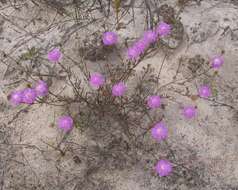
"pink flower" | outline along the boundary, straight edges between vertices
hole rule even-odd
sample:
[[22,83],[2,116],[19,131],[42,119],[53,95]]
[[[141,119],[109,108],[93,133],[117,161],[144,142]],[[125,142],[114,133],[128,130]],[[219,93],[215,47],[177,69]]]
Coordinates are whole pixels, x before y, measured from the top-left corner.
[[193,106],[185,106],[183,109],[183,114],[185,118],[190,119],[195,117],[197,113],[196,108]]
[[141,39],[134,44],[134,48],[135,48],[139,55],[143,53],[144,53],[144,52],[149,45],[144,39]]
[[70,131],[73,127],[73,119],[69,116],[61,116],[58,120],[58,127],[66,132]]
[[23,99],[23,92],[21,91],[15,91],[11,93],[10,97],[10,101],[13,106],[16,106],[22,103]]
[[89,81],[91,86],[95,88],[99,88],[101,86],[105,83],[105,79],[104,76],[99,73],[94,73],[93,74],[92,73],[90,77],[90,81]]
[[210,61],[213,68],[216,69],[220,68],[224,63],[224,59],[223,56],[215,56],[210,60],[212,61]]
[[203,87],[202,85],[199,89],[199,96],[203,98],[209,98],[207,97],[211,96],[211,91],[209,87],[210,86],[205,85]]
[[153,96],[149,96],[147,100],[147,104],[149,108],[154,109],[159,108],[161,104],[161,100],[160,96],[154,95]]
[[149,44],[152,43],[156,42],[157,38],[157,36],[156,32],[152,31],[153,30],[149,30],[145,32],[143,38],[145,42]]
[[46,96],[48,93],[48,86],[46,82],[45,81],[39,80],[36,86],[35,85],[35,89],[37,96]]
[[141,48],[140,50],[137,46],[133,46],[129,48],[128,47],[127,54],[127,55],[130,60],[134,60],[138,58],[141,52]]
[[171,26],[168,24],[164,22],[160,22],[156,29],[157,36],[158,34],[160,37],[164,37],[170,34],[171,32]]
[[36,100],[37,95],[35,90],[30,88],[27,88],[23,90],[23,98],[22,102],[27,104],[31,104],[34,103],[35,99]]
[[151,130],[151,134],[153,138],[159,142],[167,138],[168,136],[168,130],[163,122],[160,122],[156,124]]
[[120,82],[116,84],[112,87],[112,92],[113,96],[123,96],[127,89],[124,83],[122,82]]
[[116,33],[112,32],[105,32],[103,35],[103,41],[104,45],[113,45],[117,43],[118,39],[118,37]]
[[62,56],[62,55],[59,49],[57,48],[56,48],[52,50],[48,53],[48,60],[52,62],[58,62]]
[[167,160],[159,160],[156,165],[155,169],[156,171],[159,175],[161,177],[167,176],[171,174],[172,170],[172,164]]

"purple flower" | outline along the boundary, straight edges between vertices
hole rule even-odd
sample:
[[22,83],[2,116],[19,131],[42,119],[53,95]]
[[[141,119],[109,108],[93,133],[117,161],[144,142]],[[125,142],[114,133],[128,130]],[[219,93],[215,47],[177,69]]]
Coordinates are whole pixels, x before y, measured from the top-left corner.
[[156,32],[152,31],[153,30],[149,30],[145,32],[143,37],[144,41],[148,43],[148,44],[156,42],[157,38],[157,36]]
[[36,99],[37,95],[35,90],[30,88],[27,88],[23,90],[23,98],[22,102],[28,104],[32,104]]
[[20,104],[21,102],[22,104],[23,98],[23,92],[21,91],[15,91],[11,93],[10,97],[10,101],[13,106],[16,106]]
[[141,48],[140,50],[137,46],[133,46],[129,48],[128,47],[127,54],[127,55],[130,60],[134,60],[138,58],[141,52]]
[[219,68],[223,65],[224,61],[224,60],[223,56],[214,56],[211,60],[211,64],[214,69],[218,69]]
[[183,114],[185,118],[190,119],[196,116],[197,112],[195,107],[193,106],[185,106],[183,109]]
[[153,96],[149,96],[147,100],[147,103],[148,107],[152,109],[159,108],[161,104],[161,100],[160,96],[154,95]]
[[152,137],[158,141],[159,142],[167,138],[168,136],[168,130],[163,122],[161,122],[157,123],[151,130],[151,133]]
[[46,96],[48,93],[48,86],[46,82],[45,81],[39,80],[36,86],[35,85],[35,89],[37,96]]
[[157,173],[158,173],[160,177],[168,176],[172,171],[172,164],[167,160],[159,160],[156,165],[155,169]]
[[66,132],[70,131],[72,129],[73,125],[73,119],[69,116],[61,116],[58,120],[58,127]]
[[105,79],[104,76],[99,73],[94,73],[93,74],[92,73],[90,77],[90,81],[89,81],[91,86],[95,88],[99,88],[101,86],[105,83]]
[[48,60],[52,62],[58,62],[60,59],[62,55],[59,49],[57,48],[56,48],[52,50],[48,53]]
[[141,39],[135,43],[134,46],[134,47],[138,53],[139,54],[145,53],[144,52],[148,46],[149,44],[143,39]]
[[105,32],[103,35],[103,41],[104,45],[113,45],[117,43],[118,39],[118,37],[116,33],[114,32]]
[[157,36],[158,34],[161,38],[162,37],[169,35],[171,32],[171,25],[168,24],[164,22],[160,22],[156,29]]
[[211,91],[209,87],[210,86],[205,85],[203,87],[202,85],[199,89],[199,96],[203,98],[209,98],[207,97],[211,96]]
[[113,96],[123,96],[123,95],[126,91],[127,89],[124,83],[122,82],[120,82],[116,84],[112,87],[112,92]]

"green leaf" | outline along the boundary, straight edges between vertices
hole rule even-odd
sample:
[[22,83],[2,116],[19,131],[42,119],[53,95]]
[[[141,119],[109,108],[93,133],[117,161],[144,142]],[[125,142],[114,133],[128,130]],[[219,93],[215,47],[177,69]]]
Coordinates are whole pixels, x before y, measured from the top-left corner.
[[20,56],[20,59],[25,61],[28,60],[32,60],[35,56],[36,58],[36,56],[38,52],[36,48],[35,47],[31,47],[33,48],[28,49],[28,52],[24,53]]
[[80,129],[81,128],[79,122],[75,122],[75,128]]
[[116,15],[118,15],[120,10],[121,0],[114,0],[114,4],[116,12]]
[[213,87],[212,90],[212,95],[216,97],[218,96],[218,90],[217,89]]

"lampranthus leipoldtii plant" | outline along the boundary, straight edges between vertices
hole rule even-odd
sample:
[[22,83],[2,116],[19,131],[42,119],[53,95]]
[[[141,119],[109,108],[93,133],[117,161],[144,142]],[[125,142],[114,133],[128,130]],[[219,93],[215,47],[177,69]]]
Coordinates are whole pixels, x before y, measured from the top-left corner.
[[48,93],[48,86],[46,82],[41,80],[39,80],[35,87],[35,89],[37,96],[42,96],[42,97],[47,95]]
[[147,99],[147,104],[150,109],[155,109],[160,107],[161,105],[161,100],[160,96],[156,95],[151,95],[153,96],[149,96]]
[[59,48],[55,48],[51,50],[48,54],[48,60],[54,63],[59,62],[62,57],[62,54]]
[[23,97],[22,102],[28,104],[33,104],[35,101],[37,97],[36,90],[31,88],[27,88],[23,90]]
[[24,103],[25,104],[32,104],[38,99],[36,98],[42,97],[48,95],[48,86],[46,82],[42,80],[39,80],[34,88],[27,88],[20,90],[15,91],[11,93],[10,97],[10,101],[13,106],[16,106]]
[[[127,49],[127,58],[131,61],[136,61],[140,56],[146,52],[150,45],[156,43],[159,38],[163,38],[170,35],[172,29],[171,25],[164,22],[160,22],[153,30],[148,30],[144,32],[143,37],[135,42],[132,46]],[[38,80],[35,84],[33,88],[27,88],[20,90],[13,91],[10,96],[10,101],[13,106],[17,106],[21,104],[28,104],[30,105],[34,103],[39,99],[48,95],[49,93],[49,88],[46,82],[42,80]],[[88,77],[88,81],[89,85],[99,93],[104,92],[110,85],[111,97],[121,97],[122,102],[127,99],[122,99],[127,96],[127,87],[124,81],[120,80],[117,82],[112,82],[109,86],[110,78],[106,80],[106,76],[98,72],[94,72]],[[151,137],[158,143],[167,139],[169,135],[169,131],[164,122],[160,121],[155,124],[151,130]],[[146,97],[146,101],[144,103],[145,107],[147,107],[149,111],[155,111],[161,108],[162,100],[164,98],[157,94],[152,94]],[[156,172],[160,177],[171,175],[173,168],[171,162],[167,160],[159,160],[155,167]],[[58,128],[62,130],[66,133],[71,131],[74,125],[74,119],[69,115],[64,115],[58,118],[57,123]],[[110,47],[118,43],[118,37],[117,33],[110,31],[103,33],[102,38],[103,45]],[[196,117],[198,111],[196,106],[187,105],[182,108],[182,114],[185,119],[191,119]],[[49,61],[55,63],[59,62],[62,58],[62,54],[59,48],[55,48],[49,51],[47,56]],[[214,69],[219,69],[223,65],[224,61],[223,56],[217,55],[210,60],[211,67]],[[204,85],[199,87],[198,91],[198,95],[202,98],[209,98],[211,95],[211,91],[209,85]],[[111,101],[115,101],[117,107],[117,98],[115,98]],[[100,104],[100,97],[98,97],[97,104]],[[59,66],[62,64],[58,64]]]
[[144,42],[147,44],[153,43],[156,42],[156,41],[158,37],[155,31],[151,30],[149,30],[145,32],[143,38]]
[[72,130],[73,126],[73,119],[69,116],[62,116],[58,119],[57,123],[58,121],[58,127],[64,131],[65,132],[70,132],[68,131]]
[[166,160],[159,160],[156,165],[155,171],[156,169],[156,171],[159,175],[161,177],[167,176],[171,174],[172,170],[172,165],[170,161]]
[[171,32],[171,26],[168,24],[164,22],[160,22],[162,23],[159,23],[155,29],[156,30],[149,30],[145,31],[143,37],[136,42],[130,47],[129,47],[127,51],[127,55],[129,60],[135,60],[140,57],[139,56],[143,54],[150,45],[154,43],[160,38],[162,38],[168,36]]
[[199,96],[203,98],[207,98],[211,96],[211,90],[209,86],[208,85],[204,85],[200,87],[199,90]]
[[217,55],[213,57],[210,62],[211,62],[212,68],[217,69],[219,69],[224,63],[224,59],[222,55]]
[[168,130],[164,123],[162,122],[160,122],[156,124],[151,130],[151,134],[153,138],[159,142],[166,139],[168,136]]
[[116,84],[114,86],[113,84],[112,91],[113,96],[123,96],[125,93],[127,89],[125,84],[122,82],[120,82]]
[[23,92],[20,90],[16,91],[15,91],[11,93],[10,97],[10,101],[13,106],[16,106],[22,103],[23,99]]
[[92,73],[90,77],[90,78],[89,82],[92,87],[97,89],[102,86],[105,82],[105,78],[102,74],[98,73]]
[[159,24],[156,28],[156,34],[160,36],[160,37],[164,37],[170,34],[171,32],[171,25],[168,24],[164,22],[163,22],[159,23]]
[[190,119],[194,118],[197,114],[197,111],[195,107],[193,106],[185,106],[183,109],[183,114],[185,118]]
[[115,45],[117,43],[118,39],[118,37],[116,33],[114,32],[106,32],[103,34],[103,38],[102,41],[103,39],[103,44],[107,46]]

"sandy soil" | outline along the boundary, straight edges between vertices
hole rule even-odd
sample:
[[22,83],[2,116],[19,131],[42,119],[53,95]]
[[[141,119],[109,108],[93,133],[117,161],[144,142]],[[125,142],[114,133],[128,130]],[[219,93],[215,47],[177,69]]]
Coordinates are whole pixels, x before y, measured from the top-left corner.
[[[71,17],[59,14],[52,7],[48,7],[40,3],[36,5],[29,1],[19,2],[21,8],[15,9],[7,4],[3,3],[0,8],[0,49],[1,53],[0,76],[0,168],[0,190],[17,189],[66,189],[137,190],[148,190],[152,189],[171,190],[201,189],[208,190],[233,190],[238,189],[238,76],[238,5],[235,1],[215,0],[204,0],[199,4],[193,1],[188,3],[179,15],[184,28],[183,40],[179,46],[168,54],[161,72],[161,86],[171,81],[182,59],[180,71],[177,77],[182,79],[192,74],[187,70],[188,59],[196,55],[200,55],[208,60],[212,55],[218,54],[224,51],[225,64],[214,78],[214,89],[218,92],[214,103],[200,99],[193,101],[188,97],[180,95],[189,87],[189,94],[196,94],[196,86],[204,82],[206,78],[198,78],[181,86],[176,86],[163,93],[173,94],[175,101],[167,101],[164,115],[171,132],[168,142],[177,152],[179,160],[183,160],[188,165],[195,164],[202,177],[207,182],[200,186],[191,186],[188,178],[180,178],[174,181],[172,176],[169,183],[155,175],[152,168],[156,160],[148,165],[135,164],[127,167],[123,167],[119,170],[110,169],[110,163],[98,172],[91,174],[84,184],[78,184],[79,180],[85,177],[84,172],[88,165],[84,162],[87,151],[83,154],[75,148],[70,152],[63,156],[52,147],[57,145],[64,136],[55,125],[56,118],[67,111],[59,107],[44,105],[22,106],[14,108],[9,105],[7,97],[14,88],[20,88],[26,85],[22,78],[22,74],[7,65],[16,60],[30,48],[35,47],[40,49],[41,59],[37,60],[47,65],[46,53],[50,48],[61,44],[64,54],[77,60],[80,55],[78,48],[82,45],[82,40],[95,31],[99,33],[104,30],[100,23],[95,23],[90,31],[86,32],[74,26],[75,21]],[[145,28],[144,19],[144,13],[135,9],[136,23],[118,31],[122,43],[127,38],[141,36]],[[183,104],[195,104],[199,109],[199,115],[195,120],[189,121],[184,120],[178,112],[179,108]],[[96,145],[94,141],[87,138],[87,134],[81,132],[75,128],[68,137],[68,142],[76,142],[85,146]],[[150,64],[159,72],[166,51],[159,51],[154,56],[145,60],[136,70],[140,71],[143,65]],[[65,81],[54,79],[51,88],[54,92],[60,92]],[[160,4],[167,3],[179,10],[175,0],[161,0]],[[96,71],[98,62],[88,60],[89,68]],[[75,67],[65,56],[62,63]],[[63,93],[71,95],[72,90],[67,88]],[[63,148],[70,148],[66,143]],[[125,17],[123,23],[130,19]],[[71,35],[75,29],[79,31]],[[30,64],[28,60],[24,64]]]

